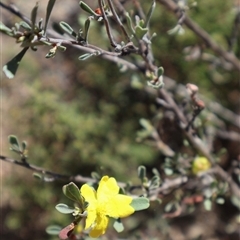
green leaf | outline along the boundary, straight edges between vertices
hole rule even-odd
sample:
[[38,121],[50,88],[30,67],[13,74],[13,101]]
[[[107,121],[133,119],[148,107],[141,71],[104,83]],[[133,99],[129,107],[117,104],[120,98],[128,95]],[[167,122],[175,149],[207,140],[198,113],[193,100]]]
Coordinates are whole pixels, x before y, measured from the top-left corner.
[[79,4],[80,7],[85,11],[91,14],[92,15],[96,16],[94,17],[99,17],[99,15],[95,13],[93,9],[88,6],[87,4],[82,1],[80,1]]
[[148,32],[148,28],[143,28],[139,25],[138,24],[135,28],[135,32],[136,36],[140,39],[142,39],[144,35]]
[[152,3],[152,4],[147,15],[145,25],[143,26],[147,27],[148,26],[153,13],[156,6],[156,4],[155,0],[153,0]]
[[114,223],[113,226],[115,230],[119,233],[123,231],[124,229],[124,227],[121,221],[121,219],[117,219]]
[[87,53],[85,54],[84,54],[80,56],[79,57],[78,59],[82,61],[86,60],[96,54],[91,53]]
[[43,176],[41,174],[37,173],[33,173],[33,177],[37,179],[38,180],[43,180]]
[[38,8],[38,4],[37,2],[34,8],[33,7],[31,14],[32,28],[32,32],[34,32],[35,28],[36,21]]
[[139,166],[138,169],[138,177],[142,180],[140,181],[144,182],[146,178],[146,167],[144,166]]
[[3,67],[3,71],[8,78],[11,79],[14,77],[16,73],[19,66],[19,64],[21,60],[25,54],[28,49],[28,47],[25,48],[11,60]]
[[63,21],[62,20],[59,24],[62,29],[67,33],[70,35],[74,36],[72,37],[77,37],[77,36],[76,32],[72,29],[70,25]]
[[150,188],[158,188],[160,184],[160,180],[159,176],[155,176],[157,175],[153,176],[150,182]]
[[10,36],[13,36],[12,29],[11,29],[6,26],[1,22],[0,23],[0,32],[2,32]]
[[164,208],[165,213],[166,212],[170,212],[173,208],[174,207],[174,203],[172,202],[171,202],[167,204],[166,205]]
[[82,208],[83,210],[84,200],[82,196],[81,196],[79,188],[72,182],[68,184],[63,186],[63,193],[69,198],[74,201],[79,203],[80,204],[80,208]]
[[205,208],[207,211],[211,211],[212,207],[212,203],[210,199],[205,199],[203,203]]
[[20,149],[19,141],[18,140],[16,136],[12,135],[11,135],[9,136],[8,137],[9,143],[13,146],[14,146],[19,149]]
[[225,203],[225,202],[224,198],[219,197],[216,199],[216,203],[220,204],[221,205]]
[[162,76],[164,72],[164,71],[163,67],[159,67],[158,70],[158,77]]
[[164,170],[165,174],[169,176],[173,174],[173,170],[170,168],[164,168]]
[[60,226],[56,225],[50,225],[52,226],[48,226],[45,231],[49,234],[52,235],[58,235],[62,228]]
[[139,198],[134,198],[130,205],[136,210],[134,211],[138,211],[146,209],[150,206],[149,201],[149,199],[144,197],[137,197]]
[[142,118],[139,120],[141,126],[143,127],[150,132],[152,132],[153,131],[153,127],[150,121],[146,119]]
[[28,31],[31,31],[32,29],[32,27],[27,23],[25,21],[21,21],[19,24],[19,26],[20,26],[24,29]]
[[127,22],[127,25],[133,35],[135,35],[135,31],[133,27],[132,20],[128,12],[125,13],[125,14]]
[[56,0],[49,0],[48,2],[46,14],[45,20],[44,33],[45,35],[46,33],[46,31],[49,19],[53,8]]
[[23,141],[22,144],[22,151],[24,152],[27,148],[27,142]]
[[65,204],[59,203],[61,204],[57,204],[55,207],[60,213],[67,214],[73,213],[75,210],[76,209],[72,208]]
[[90,19],[88,18],[85,22],[85,38],[86,44],[88,40],[88,36],[90,25]]

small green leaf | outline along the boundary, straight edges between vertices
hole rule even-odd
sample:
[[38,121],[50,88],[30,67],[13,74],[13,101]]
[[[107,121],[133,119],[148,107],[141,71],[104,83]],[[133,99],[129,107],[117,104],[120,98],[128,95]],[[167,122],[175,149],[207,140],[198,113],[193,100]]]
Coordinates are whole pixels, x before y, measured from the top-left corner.
[[158,70],[158,77],[162,76],[164,72],[164,71],[163,67],[159,67]]
[[127,22],[127,25],[133,35],[135,35],[135,31],[133,27],[132,20],[128,12],[125,13],[125,14]]
[[164,170],[165,174],[169,176],[173,174],[173,170],[170,168],[164,168]]
[[88,18],[85,22],[85,40],[86,44],[88,40],[88,36],[90,25],[90,19]]
[[53,8],[56,1],[57,0],[49,0],[48,2],[46,14],[45,20],[44,33],[45,35],[46,33],[46,31],[49,19]]
[[72,37],[77,37],[77,35],[75,31],[74,31],[70,25],[63,21],[62,20],[59,24],[62,29],[67,33],[70,35],[74,36]]
[[138,38],[138,39],[142,39],[144,35],[148,32],[148,28],[143,28],[139,25],[138,24],[135,28],[135,33]]
[[219,197],[216,199],[216,203],[220,204],[221,205],[225,203],[225,202],[224,198]]
[[59,203],[61,204],[57,204],[55,207],[60,213],[67,214],[73,213],[75,210],[76,209],[72,208],[65,204]]
[[142,182],[144,182],[146,178],[146,167],[144,166],[139,166],[138,169],[138,176]]
[[166,205],[164,208],[165,213],[166,212],[170,212],[173,208],[174,207],[174,203],[172,202],[170,202],[167,204]]
[[15,76],[16,73],[19,66],[19,64],[25,54],[28,49],[28,47],[25,48],[11,60],[3,67],[3,71],[8,78],[11,79]]
[[142,118],[139,120],[141,126],[145,128],[146,130],[151,131],[153,130],[153,127],[149,120]]
[[33,173],[33,177],[37,179],[38,180],[43,180],[43,176],[41,174],[37,173]]
[[163,77],[161,74],[161,76],[157,78],[157,80],[154,79],[150,81],[147,81],[147,85],[155,89],[158,89],[164,87]]
[[119,233],[123,231],[124,229],[124,227],[121,221],[121,219],[117,219],[114,223],[113,226],[115,230]]
[[147,27],[148,26],[151,19],[153,13],[156,6],[156,4],[155,0],[153,0],[152,3],[152,4],[149,10],[146,18],[146,22],[144,26]]
[[150,188],[154,189],[152,188],[158,188],[160,184],[160,180],[159,176],[155,176],[157,175],[153,176],[150,182]]
[[84,54],[80,56],[79,57],[78,59],[82,61],[86,60],[91,57],[95,55],[92,53],[87,53],[85,54]]
[[93,9],[88,6],[87,4],[82,1],[80,1],[79,4],[80,7],[85,11],[91,14],[92,15],[96,16],[94,17],[99,17],[99,15],[95,13]]
[[22,151],[24,152],[27,148],[27,143],[28,142],[24,141],[22,143]]
[[139,198],[134,198],[130,205],[136,210],[134,211],[138,211],[146,209],[150,206],[149,201],[150,200],[144,197],[137,197]]
[[48,226],[45,231],[50,235],[58,235],[62,228],[60,226],[56,225],[50,225],[52,226]]
[[38,8],[38,4],[37,2],[34,8],[33,7],[31,14],[32,28],[32,32],[34,32],[35,28],[36,21]]
[[80,204],[80,208],[84,209],[83,208],[84,201],[82,196],[81,196],[79,188],[72,182],[68,184],[63,186],[63,193],[69,198],[74,201],[79,203]]
[[20,149],[19,141],[18,140],[16,136],[12,135],[11,134],[8,138],[10,144],[14,146],[15,146]]
[[24,30],[31,31],[32,29],[32,28],[29,24],[24,21],[22,21],[19,23],[19,27],[20,25]]
[[207,211],[211,211],[212,207],[212,203],[210,199],[205,199],[203,203],[205,208]]
[[11,29],[6,26],[1,22],[0,23],[0,31],[10,36],[13,36],[12,29]]

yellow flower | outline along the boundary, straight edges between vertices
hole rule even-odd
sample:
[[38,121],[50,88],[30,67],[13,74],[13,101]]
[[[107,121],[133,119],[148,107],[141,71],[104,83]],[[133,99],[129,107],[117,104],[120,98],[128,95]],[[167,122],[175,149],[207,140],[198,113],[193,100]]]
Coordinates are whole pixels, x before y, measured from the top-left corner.
[[91,228],[90,232],[90,236],[94,238],[98,237],[105,233],[109,221],[109,217],[116,218],[121,218],[126,217],[130,215],[134,212],[134,208],[130,205],[132,201],[132,197],[121,194],[119,194],[119,188],[115,179],[111,177],[105,176],[101,178],[97,192],[91,187],[89,185],[85,184],[81,187],[80,191],[86,202],[88,202],[87,213],[88,214],[86,220],[85,229]]
[[192,171],[194,174],[198,174],[200,172],[208,170],[211,166],[211,164],[207,158],[203,157],[196,157],[193,162],[192,167]]

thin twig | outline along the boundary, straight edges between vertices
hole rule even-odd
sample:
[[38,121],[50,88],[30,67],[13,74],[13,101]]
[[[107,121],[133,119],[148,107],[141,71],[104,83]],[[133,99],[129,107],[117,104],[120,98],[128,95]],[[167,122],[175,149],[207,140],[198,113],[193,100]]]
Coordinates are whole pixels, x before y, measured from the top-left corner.
[[115,10],[111,0],[107,0],[110,8],[115,19],[119,25],[122,31],[128,42],[131,42],[131,40],[126,31],[123,24],[122,23],[119,17],[118,16],[118,15]]
[[[184,24],[190,29],[207,44],[208,47],[212,49],[215,53],[223,58],[228,62],[230,62],[235,69],[239,71],[240,71],[240,62],[236,57],[235,55],[231,53],[226,51],[219,46],[211,37],[210,35],[197,24],[189,18],[188,19],[187,15],[183,21]],[[177,5],[177,4],[170,0],[157,0],[158,2],[159,3],[163,5],[173,12],[178,16],[179,14],[179,8]]]
[[105,11],[102,0],[98,0],[99,5],[101,12],[103,18],[107,33],[108,37],[110,41],[111,47],[112,45],[115,49],[117,47],[117,43],[114,41],[111,31],[109,22],[107,17]]
[[13,14],[17,16],[21,19],[25,21],[26,23],[31,24],[31,20],[20,12],[18,8],[14,5],[12,4],[8,6],[1,2],[0,1],[0,6],[9,11]]

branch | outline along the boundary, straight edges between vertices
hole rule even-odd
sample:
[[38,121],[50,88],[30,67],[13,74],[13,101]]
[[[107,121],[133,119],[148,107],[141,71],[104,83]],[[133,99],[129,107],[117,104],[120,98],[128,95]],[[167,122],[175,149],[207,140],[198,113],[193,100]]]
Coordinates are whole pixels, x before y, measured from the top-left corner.
[[[222,49],[211,37],[210,35],[197,24],[189,18],[186,15],[184,19],[183,18],[183,23],[190,29],[200,38],[206,43],[208,47],[212,49],[216,54],[220,56],[228,62],[230,62],[235,69],[239,71],[240,71],[240,62],[236,57],[235,55]],[[176,3],[170,0],[158,0],[156,1],[163,5],[171,11],[175,13],[175,15],[179,18],[181,14],[179,10],[180,10]]]
[[14,164],[25,168],[41,174],[46,175],[52,176],[54,180],[59,179],[70,181],[81,182],[83,183],[88,182],[96,182],[94,179],[86,177],[84,177],[80,175],[72,176],[61,174],[47,170],[43,168],[41,168],[35,165],[30,164],[27,162],[17,160],[7,157],[0,155],[0,160]]

